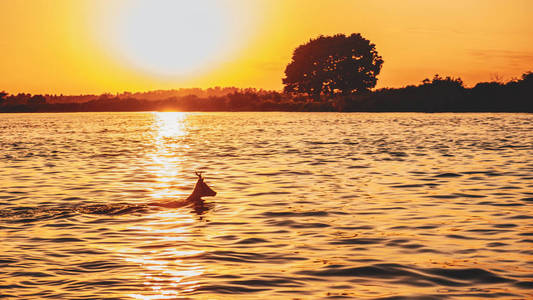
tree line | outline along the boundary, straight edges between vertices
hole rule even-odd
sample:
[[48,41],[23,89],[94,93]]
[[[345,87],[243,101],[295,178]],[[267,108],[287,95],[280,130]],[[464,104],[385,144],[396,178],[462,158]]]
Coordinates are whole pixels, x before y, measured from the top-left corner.
[[74,112],[97,111],[164,111],[168,110],[185,111],[327,111],[350,112],[533,112],[533,72],[525,72],[521,78],[504,82],[482,82],[471,88],[466,88],[460,78],[435,76],[431,79],[424,79],[419,85],[411,85],[401,88],[385,88],[373,90],[384,61],[377,51],[375,45],[358,34],[345,35],[338,34],[333,36],[320,36],[296,48],[291,59],[285,70],[285,76],[282,80],[284,87],[283,92],[252,89],[223,88],[199,89],[184,89],[135,93],[69,96],[17,94],[9,95],[4,92],[0,92],[0,112]]
[[467,89],[460,78],[434,76],[432,79],[426,79],[417,85],[412,85],[401,88],[384,88],[364,93],[348,94],[311,96],[304,94],[293,94],[274,91],[260,91],[253,89],[242,89],[226,95],[202,97],[194,95],[176,96],[158,100],[148,100],[129,97],[107,96],[80,103],[49,103],[44,96],[27,94],[9,95],[4,92],[0,92],[0,112],[58,112],[123,111],[327,111],[352,112],[533,112],[533,72],[527,72],[519,79],[511,80],[505,83],[497,82],[483,82]]

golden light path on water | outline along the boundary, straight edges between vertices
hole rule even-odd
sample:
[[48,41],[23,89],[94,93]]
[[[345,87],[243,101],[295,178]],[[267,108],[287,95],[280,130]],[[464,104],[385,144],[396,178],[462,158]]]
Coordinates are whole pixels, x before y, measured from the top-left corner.
[[[147,289],[152,291],[147,294],[132,293],[126,296],[136,299],[173,299],[181,295],[195,290],[198,285],[196,278],[204,273],[204,267],[196,263],[192,263],[185,260],[205,253],[196,249],[182,250],[167,245],[174,243],[187,244],[191,238],[191,227],[194,223],[195,219],[188,210],[164,210],[153,213],[150,217],[151,221],[146,222],[141,226],[131,226],[126,229],[136,231],[137,241],[130,244],[133,246],[117,249],[117,253],[127,262],[138,265],[142,271],[136,275],[140,278],[144,278],[144,283]],[[179,112],[153,112],[153,152],[148,155],[148,159],[152,161],[148,166],[147,171],[153,175],[154,181],[150,183],[153,191],[149,194],[155,202],[167,199],[178,199],[186,196],[185,192],[178,189],[174,186],[176,180],[183,171],[181,167],[183,160],[182,150],[189,147],[180,141],[187,133],[185,122],[188,114]]]
[[[152,295],[131,294],[131,298],[142,299],[167,299],[174,298],[185,292],[193,291],[198,283],[193,278],[202,274],[204,270],[201,265],[184,263],[184,258],[200,255],[203,251],[196,250],[182,251],[173,248],[166,247],[150,250],[148,254],[141,257],[125,257],[126,261],[137,263],[146,270],[139,275],[145,279],[145,285],[158,294]],[[173,197],[183,197],[184,195],[172,187],[172,183],[181,171],[180,167],[183,157],[180,153],[180,148],[189,146],[178,141],[186,134],[186,128],[184,122],[187,114],[178,112],[154,112],[154,152],[149,156],[153,161],[152,167],[147,171],[152,172],[157,181],[154,185],[155,189],[152,195],[155,200],[162,200]],[[193,224],[195,220],[188,211],[161,211],[154,216],[155,221],[149,222],[145,226],[130,228],[144,232],[140,236],[144,239],[150,236],[158,241],[156,243],[169,243],[177,241],[186,243],[190,238],[189,225]]]
[[156,180],[153,186],[153,190],[152,196],[156,199],[162,200],[166,197],[181,197],[186,195],[183,192],[172,187],[172,182],[182,173],[182,163],[185,157],[181,154],[182,150],[190,147],[185,143],[181,143],[181,138],[185,136],[187,132],[185,125],[186,113],[178,112],[154,112],[154,123],[153,127],[154,133],[154,150],[148,157],[154,162],[150,164],[148,170]]

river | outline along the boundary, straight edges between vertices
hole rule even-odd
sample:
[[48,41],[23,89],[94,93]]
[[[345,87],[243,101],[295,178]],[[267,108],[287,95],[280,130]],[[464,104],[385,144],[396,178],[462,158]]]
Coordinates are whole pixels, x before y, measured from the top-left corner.
[[[533,115],[527,114],[291,113],[274,112],[218,113],[141,112],[137,113],[0,114],[0,297],[28,299],[50,298],[55,299],[361,299],[524,299],[533,297]],[[146,207],[146,203],[187,198],[196,181],[195,171],[202,171],[207,184],[219,194],[205,199],[205,209]]]

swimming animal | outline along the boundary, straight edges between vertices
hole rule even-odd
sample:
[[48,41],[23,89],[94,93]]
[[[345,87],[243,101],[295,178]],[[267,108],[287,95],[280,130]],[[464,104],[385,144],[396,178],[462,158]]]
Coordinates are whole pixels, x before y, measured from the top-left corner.
[[200,209],[204,207],[204,201],[201,197],[215,196],[217,193],[213,190],[205,183],[203,178],[201,172],[194,172],[199,177],[195,185],[193,192],[184,200],[175,201],[157,202],[147,204],[151,206],[156,206],[170,208],[176,208],[185,206],[190,204],[194,205],[195,209],[198,208]]
[[55,207],[40,207],[20,209],[15,210],[9,209],[0,209],[0,219],[5,218],[14,219],[23,219],[28,222],[52,218],[57,218],[60,216],[70,217],[74,212],[89,214],[112,215],[121,215],[131,213],[137,213],[145,211],[151,206],[167,208],[178,208],[190,205],[199,216],[211,207],[203,201],[202,197],[215,196],[217,193],[210,188],[205,182],[200,172],[195,172],[198,178],[193,191],[186,199],[175,201],[171,201],[153,202],[145,204],[118,203],[82,205]]

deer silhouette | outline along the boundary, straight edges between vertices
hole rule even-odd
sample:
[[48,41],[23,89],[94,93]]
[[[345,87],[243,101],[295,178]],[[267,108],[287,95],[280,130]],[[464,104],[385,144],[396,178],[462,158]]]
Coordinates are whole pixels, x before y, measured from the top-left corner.
[[149,203],[150,206],[155,206],[171,208],[176,208],[185,206],[190,204],[194,205],[195,209],[204,207],[204,203],[202,197],[215,196],[217,193],[213,190],[204,182],[204,178],[200,172],[194,172],[199,177],[196,183],[193,192],[185,200]]

